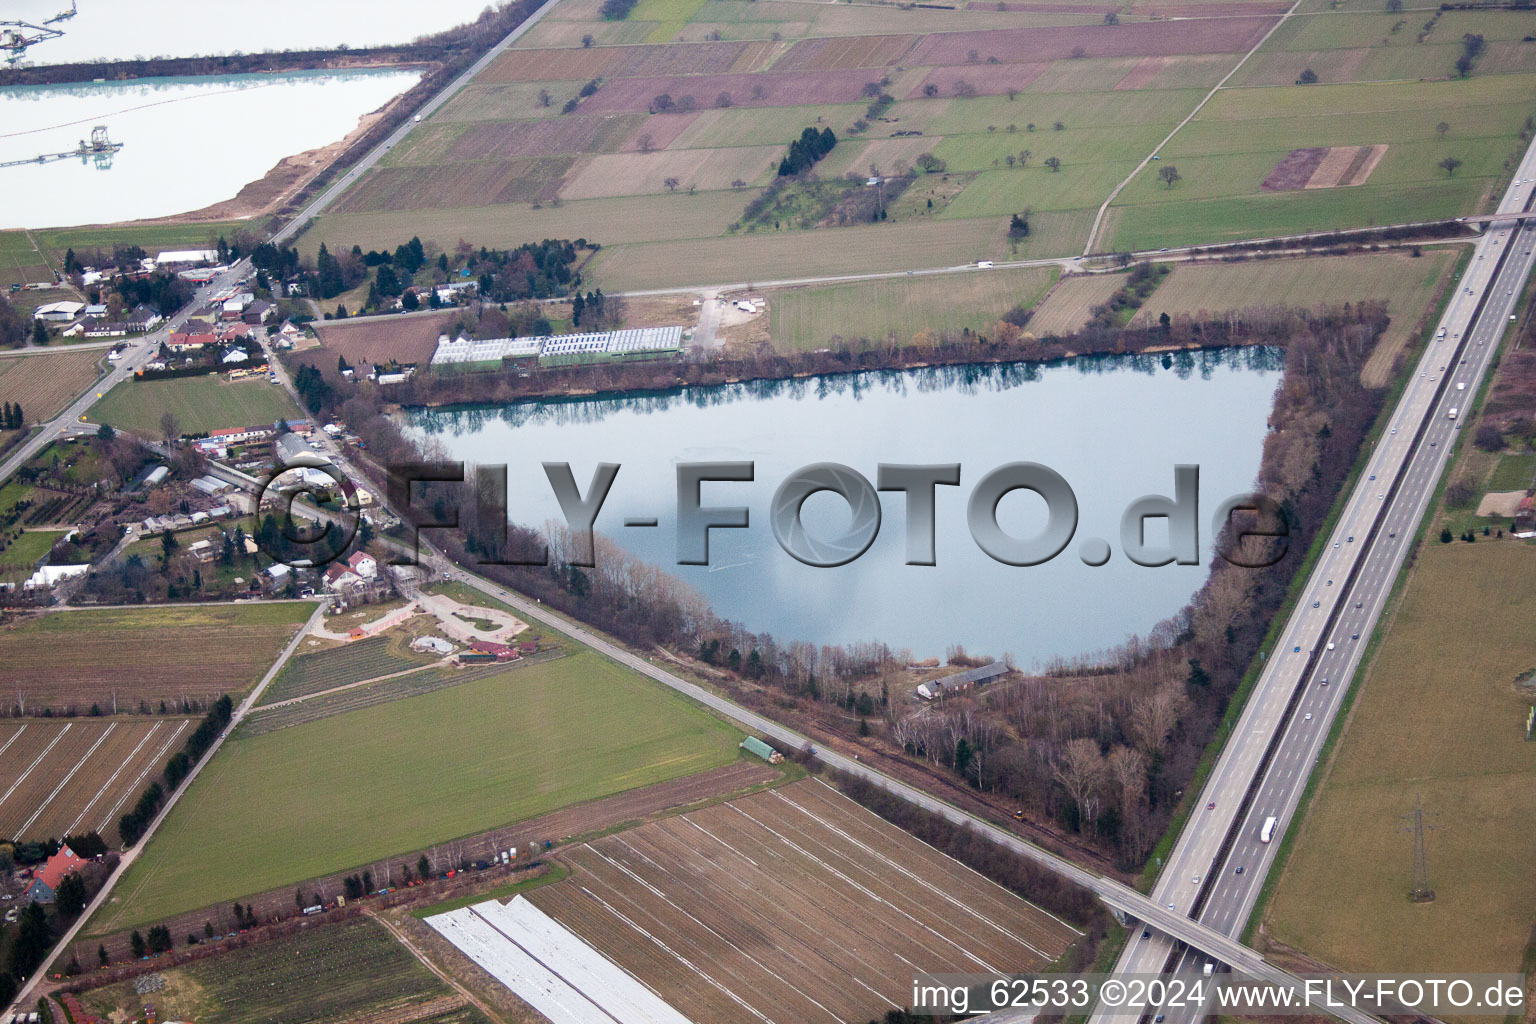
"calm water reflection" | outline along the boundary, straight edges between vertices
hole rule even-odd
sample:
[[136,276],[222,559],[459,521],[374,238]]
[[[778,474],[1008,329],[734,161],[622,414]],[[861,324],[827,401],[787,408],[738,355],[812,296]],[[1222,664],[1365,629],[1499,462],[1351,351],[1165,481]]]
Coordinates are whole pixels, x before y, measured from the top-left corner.
[[156,217],[192,211],[234,197],[244,185],[262,177],[284,157],[334,143],[356,127],[360,117],[416,84],[418,71],[360,71],[149,79],[134,82],[0,88],[0,161],[29,158],[40,153],[71,150],[100,123],[124,146],[105,167],[77,159],[0,169],[0,195],[26,200],[0,203],[0,228],[63,226]]
[[[877,639],[922,655],[941,655],[951,642],[995,654],[1010,650],[1024,663],[1099,649],[1145,630],[1183,605],[1204,579],[1204,566],[1149,569],[1131,564],[1118,550],[1118,525],[1123,508],[1143,493],[1173,494],[1173,465],[1193,462],[1201,467],[1202,558],[1209,559],[1208,521],[1223,498],[1250,490],[1282,361],[1276,349],[1236,349],[1175,356],[1082,359],[1051,366],[983,366],[877,373],[703,389],[656,397],[573,400],[412,414],[411,425],[438,438],[455,459],[509,466],[513,521],[538,524],[560,517],[539,463],[568,460],[583,491],[600,460],[623,465],[598,521],[598,530],[647,561],[666,565],[707,597],[718,613],[784,639],[830,642]],[[961,486],[937,489],[937,567],[905,566],[905,498],[885,494],[881,535],[859,560],[837,569],[810,568],[793,560],[777,546],[766,516],[774,489],[792,470],[820,460],[844,463],[874,480],[878,463],[962,463]],[[977,480],[1003,462],[1038,461],[1062,473],[1076,492],[1081,518],[1074,542],[1055,561],[1033,568],[1004,567],[977,549],[965,527],[966,501]],[[751,529],[713,531],[709,567],[675,567],[675,464],[709,460],[753,460],[756,482],[705,484],[704,504],[750,506]],[[1014,492],[1000,504],[999,522],[1017,536],[1033,536],[1044,522],[1044,504],[1030,492]],[[806,502],[806,526],[831,533],[849,520],[844,503],[821,494]],[[1107,566],[1089,569],[1075,554],[1082,539],[1111,538],[1117,550]],[[656,516],[658,529],[623,528],[625,516]]]

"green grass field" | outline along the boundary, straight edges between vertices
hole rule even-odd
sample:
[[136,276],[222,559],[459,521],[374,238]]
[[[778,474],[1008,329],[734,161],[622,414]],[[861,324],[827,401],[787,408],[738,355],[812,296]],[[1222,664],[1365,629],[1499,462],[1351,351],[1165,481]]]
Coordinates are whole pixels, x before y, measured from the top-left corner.
[[[1509,542],[1425,546],[1356,701],[1334,761],[1297,837],[1264,923],[1272,937],[1346,971],[1519,971],[1536,914],[1536,895],[1527,883],[1536,867],[1536,791],[1529,783],[1536,764],[1536,745],[1524,740],[1525,718],[1536,696],[1518,691],[1513,680],[1536,665],[1536,635],[1528,628],[1536,601],[1536,546]],[[1434,903],[1411,904],[1412,841],[1402,821],[1420,797],[1433,825],[1426,844]]]
[[1378,385],[1385,382],[1395,358],[1430,305],[1437,288],[1455,262],[1455,253],[1448,249],[1427,249],[1420,258],[1397,252],[1345,256],[1253,261],[1239,263],[1179,265],[1130,322],[1139,326],[1156,322],[1160,314],[1200,316],[1223,313],[1235,308],[1271,306],[1312,309],[1319,305],[1374,300],[1386,300],[1391,323],[1366,366],[1364,380]]
[[240,898],[271,888],[529,818],[560,807],[708,769],[733,760],[740,733],[669,692],[585,650],[557,661],[518,669],[455,687],[228,743],[174,811],[123,880],[112,903],[88,927],[98,934],[149,923],[165,916]]
[[783,290],[770,296],[770,335],[775,346],[783,351],[812,349],[826,346],[835,335],[847,340],[866,338],[879,343],[892,331],[904,342],[921,330],[987,329],[1013,306],[1032,307],[1056,279],[1057,271],[1043,267],[1019,270],[988,270],[970,274],[894,279],[825,287]]
[[1536,480],[1536,454],[1509,454],[1501,457],[1490,479],[1488,491],[1502,491],[1525,490],[1531,488]]
[[173,412],[182,433],[202,433],[221,428],[268,424],[279,418],[296,418],[302,414],[285,390],[261,377],[231,383],[224,375],[143,382],[128,380],[117,385],[86,414],[92,421],[109,423],[115,428],[155,437],[161,434],[160,421],[164,411]]
[[65,531],[40,531],[32,530],[25,533],[5,546],[4,550],[0,550],[0,582],[19,582],[31,575],[34,565],[48,553],[56,542],[64,535]]
[[[1521,147],[1517,136],[1527,114],[1536,75],[1504,75],[1451,81],[1294,86],[1224,90],[1163,149],[1161,162],[1146,167],[1122,192],[1105,227],[1102,249],[1138,249],[1452,217],[1474,212],[1503,173],[1503,162]],[[1387,143],[1389,149],[1364,185],[1268,193],[1260,186],[1271,170],[1293,148]],[[1170,189],[1156,178],[1158,168],[1176,165],[1183,179]],[[1464,161],[1453,177],[1437,164],[1449,155]],[[1442,122],[1449,126],[1443,137],[1437,129]]]
[[[166,986],[149,997],[163,1019],[216,1020],[226,1024],[266,1024],[273,1021],[331,1021],[368,1019],[373,1014],[407,1007],[454,993],[380,924],[364,917],[236,950],[220,956],[161,972]],[[127,1019],[141,1014],[145,1001],[130,980],[83,993],[82,1002],[93,1012]],[[481,1024],[486,1018],[472,1009],[469,1016],[453,1017],[458,1024]],[[185,937],[176,935],[178,948]]]

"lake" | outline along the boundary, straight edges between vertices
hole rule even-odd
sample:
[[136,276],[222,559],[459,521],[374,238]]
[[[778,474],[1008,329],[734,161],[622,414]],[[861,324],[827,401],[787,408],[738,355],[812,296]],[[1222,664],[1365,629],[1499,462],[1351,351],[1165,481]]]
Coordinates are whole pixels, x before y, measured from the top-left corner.
[[244,185],[263,176],[285,157],[334,143],[356,128],[360,118],[416,84],[419,71],[359,70],[355,71],[149,79],[115,83],[0,88],[0,161],[28,158],[44,152],[73,150],[96,124],[107,125],[111,138],[125,145],[105,166],[75,158],[47,164],[0,168],[0,191],[27,199],[0,207],[0,228],[68,226],[167,216],[191,211],[234,197]]
[[[455,460],[509,466],[509,518],[533,526],[561,518],[539,463],[568,461],[583,495],[598,461],[622,466],[597,521],[597,530],[647,562],[664,565],[704,595],[718,614],[780,639],[832,643],[877,639],[920,656],[942,656],[951,643],[996,656],[1011,651],[1022,665],[1101,650],[1148,629],[1183,606],[1206,577],[1212,516],[1223,499],[1251,490],[1282,361],[1279,350],[1249,348],[1215,352],[1081,359],[1050,365],[977,366],[876,373],[699,389],[663,396],[582,399],[408,414],[412,435],[438,439]],[[884,492],[880,533],[863,556],[839,568],[812,568],[789,557],[776,541],[767,513],[775,490],[795,469],[817,462],[843,463],[874,482],[879,463],[961,463],[961,486],[936,489],[936,566],[906,566],[905,496]],[[1065,477],[1076,495],[1080,521],[1073,540],[1055,560],[1028,569],[1003,565],[979,550],[965,526],[970,491],[987,472],[1016,460],[1041,463]],[[1172,495],[1175,464],[1199,465],[1202,565],[1148,568],[1132,564],[1119,549],[1119,522],[1126,505],[1146,494]],[[677,566],[675,464],[711,460],[754,461],[754,483],[705,483],[703,505],[750,507],[750,528],[711,530],[709,566]],[[1034,537],[1045,521],[1044,502],[1029,491],[1015,491],[998,505],[998,523],[1015,537]],[[851,512],[840,498],[823,492],[805,501],[804,521],[811,536],[832,536],[847,528]],[[1106,565],[1091,569],[1077,555],[1087,538],[1108,538],[1116,549]],[[623,527],[628,516],[658,518],[656,529]],[[1150,520],[1146,538],[1157,540],[1161,521]]]
[[[366,6],[340,0],[268,0],[255,7],[223,0],[78,0],[76,16],[53,25],[65,35],[41,42],[27,50],[26,59],[35,64],[162,57],[183,57],[348,46],[359,47],[402,43],[474,20],[487,6],[486,0],[436,0],[429,4],[399,0],[371,0]],[[4,17],[38,25],[70,7],[69,0],[6,0]]]

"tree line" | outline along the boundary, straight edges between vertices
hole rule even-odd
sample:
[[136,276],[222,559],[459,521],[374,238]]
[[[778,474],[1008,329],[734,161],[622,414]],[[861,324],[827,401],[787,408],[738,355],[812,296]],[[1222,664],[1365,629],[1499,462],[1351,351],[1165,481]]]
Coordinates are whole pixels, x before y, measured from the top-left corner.
[[22,408],[19,403],[7,401],[0,408],[0,429],[11,430],[19,430],[25,426],[25,419]]
[[121,817],[119,824],[119,835],[124,847],[133,846],[140,838],[163,804],[165,797],[175,790],[187,776],[192,768],[232,720],[233,703],[229,695],[223,695],[215,702],[181,750],[172,756],[162,774],[166,786],[155,780],[147,787],[132,810]]

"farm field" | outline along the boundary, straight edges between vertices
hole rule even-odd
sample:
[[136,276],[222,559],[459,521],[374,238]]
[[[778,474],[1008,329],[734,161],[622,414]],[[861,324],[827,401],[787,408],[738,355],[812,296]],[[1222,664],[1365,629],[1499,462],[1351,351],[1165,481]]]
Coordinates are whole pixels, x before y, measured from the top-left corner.
[[[408,866],[414,873],[420,854],[425,853],[433,864],[446,866],[465,856],[473,861],[506,850],[509,845],[524,847],[542,846],[545,840],[559,845],[633,825],[666,814],[780,783],[790,769],[772,766],[756,758],[744,754],[716,768],[573,805],[507,826],[411,851],[395,859],[370,862],[375,878],[398,882]],[[263,919],[293,917],[295,885],[328,893],[342,891],[347,870],[273,888],[240,901]],[[201,931],[210,917],[217,932],[236,927],[230,903],[161,919],[175,936]],[[95,956],[98,945],[105,944],[114,963],[130,954],[131,931],[119,931],[113,934],[79,939],[72,952],[84,962]],[[410,911],[415,916],[425,916],[430,907]],[[488,898],[482,894],[471,903]]]
[[[1444,81],[1347,84],[1224,89],[1161,152],[1161,162],[1140,172],[1119,196],[1104,229],[1105,248],[1141,249],[1452,217],[1473,212],[1506,175],[1503,163],[1524,145],[1519,138],[1536,85],[1536,75],[1510,74]],[[1264,190],[1263,183],[1282,159],[1298,148],[1385,145],[1386,149],[1362,185],[1277,192]],[[1159,167],[1176,166],[1183,178],[1170,189],[1156,177]],[[1464,162],[1451,177],[1438,164],[1448,156]]]
[[1178,264],[1130,323],[1139,326],[1156,322],[1161,313],[1201,317],[1247,307],[1299,307],[1311,309],[1321,305],[1384,299],[1392,321],[1363,372],[1369,384],[1384,385],[1397,355],[1410,340],[1420,318],[1429,310],[1438,289],[1457,260],[1453,250],[1429,248],[1418,259],[1401,252],[1250,261],[1239,263]]
[[1125,283],[1126,277],[1120,274],[1079,274],[1062,278],[1035,309],[1026,327],[1029,332],[1037,336],[1064,335],[1077,331],[1091,319],[1093,306],[1102,304]]
[[[972,3],[951,9],[649,0],[621,22],[603,20],[594,0],[566,0],[386,158],[298,240],[299,249],[393,246],[414,234],[449,249],[457,243],[512,245],[535,238],[588,238],[605,247],[586,274],[608,291],[769,282],[797,277],[914,269],[1000,257],[1008,215],[1029,208],[1039,225],[1018,256],[1047,258],[1081,253],[1096,207],[1280,19],[1281,3],[1147,3],[1120,10],[1120,24],[1104,25],[1105,4]],[[1422,30],[1412,16],[1328,9],[1287,21],[1169,144],[1162,160],[1177,163],[1183,180],[1165,189],[1149,165],[1120,194],[1094,247],[1104,252],[1463,215],[1478,208],[1502,175],[1536,88],[1536,48],[1518,11],[1447,11]],[[932,165],[880,224],[732,234],[786,146],[805,127],[832,129],[840,141],[814,171],[823,179],[904,174],[926,156]],[[1367,146],[1378,160],[1321,187],[1278,194],[1260,188],[1271,169],[1293,149],[1330,146],[1348,171],[1347,149]],[[1483,33],[1489,48],[1466,79],[1419,81],[1441,64],[1447,79],[1464,33]],[[1451,178],[1436,167],[1449,154],[1464,162]],[[1292,84],[1308,66],[1321,77],[1318,86]],[[868,108],[883,90],[890,102]]]
[[21,405],[28,422],[42,421],[50,418],[89,387],[101,375],[98,364],[107,354],[101,349],[77,350],[60,349],[43,353],[0,357],[0,402],[11,401]]
[[[68,720],[27,718],[0,719],[0,836],[27,842],[95,831],[112,843],[118,818],[131,806],[151,778],[157,778],[168,757],[183,745],[196,721],[187,718],[89,717]],[[104,708],[110,717],[111,704]]]
[[[94,933],[107,933],[444,841],[500,827],[571,804],[710,769],[736,759],[737,731],[670,693],[584,650],[549,663],[514,668],[457,686],[230,742],[183,798],[124,878],[115,901],[88,925]],[[271,823],[253,835],[251,821]]]
[[815,349],[829,345],[837,337],[849,342],[863,338],[879,344],[892,334],[905,343],[920,331],[989,330],[1005,312],[1017,306],[1031,307],[1052,283],[1057,271],[1047,268],[1030,268],[1021,270],[995,269],[958,276],[904,278],[823,287],[786,289],[769,295],[770,333],[774,345],[782,351]]
[[115,693],[119,706],[173,704],[183,698],[211,701],[226,693],[237,697],[256,683],[316,607],[311,601],[195,606],[166,606],[50,612],[24,621],[0,633],[0,664],[7,666],[1,699],[12,704],[24,699],[26,707],[74,708],[83,714],[92,703],[110,704]]
[[[563,852],[571,877],[520,897],[642,982],[688,1020],[736,1020],[744,1007],[800,1019],[862,1020],[880,1016],[883,1007],[909,1001],[912,972],[1038,969],[1058,957],[1076,937],[1074,930],[851,802],[818,780],[807,780],[630,829]],[[451,940],[465,932],[485,934],[494,944],[484,962],[495,964],[498,941],[483,923],[514,921],[524,914],[489,903],[428,920]],[[702,980],[694,964],[710,964]]]
[[[265,1024],[272,1021],[383,1021],[443,1024],[488,1024],[485,1017],[399,943],[384,926],[360,915],[351,920],[305,931],[160,972],[166,986],[149,997],[165,1019],[216,1020],[224,1024]],[[132,980],[86,991],[80,998],[88,1010],[102,1015],[139,1014],[147,998],[136,993]]]
[[556,651],[520,660],[511,666],[494,664],[460,667],[455,665],[421,666],[405,670],[388,678],[358,685],[338,684],[341,688],[333,693],[318,693],[274,706],[269,704],[255,710],[241,725],[237,736],[248,738],[391,702],[457,686],[472,681],[514,670],[520,671],[560,657]]
[[[855,269],[870,272],[898,271],[936,265],[956,265],[980,259],[1014,258],[1006,239],[1006,220],[973,219],[846,227],[807,232],[791,231],[698,240],[604,247],[593,267],[609,290],[676,287],[704,282],[745,283],[762,287],[803,277],[847,273]],[[1080,242],[1093,216],[1090,210],[1039,213],[1031,218],[1032,235],[1016,250],[1020,259],[1069,255]]]
[[449,331],[456,315],[450,311],[393,317],[356,323],[349,321],[317,323],[313,325],[325,347],[354,365],[361,366],[393,360],[403,363],[426,363],[434,352],[439,335]]
[[262,695],[263,706],[320,692],[334,687],[427,665],[441,658],[409,651],[408,637],[401,635],[380,635],[315,651],[297,654],[291,657]]
[[[1292,847],[1264,921],[1265,933],[1345,971],[1519,971],[1527,947],[1536,900],[1524,882],[1536,868],[1536,796],[1526,784],[1536,763],[1536,749],[1523,738],[1532,695],[1514,680],[1536,666],[1536,640],[1525,625],[1536,602],[1536,546],[1508,541],[1424,545],[1373,662],[1357,683],[1361,688],[1334,756]],[[1414,904],[1405,897],[1412,883],[1413,841],[1402,830],[1418,796],[1435,829],[1426,839],[1433,904]]]
[[221,375],[150,381],[126,380],[115,386],[86,415],[93,421],[152,437],[160,437],[160,418],[166,410],[175,415],[179,429],[184,433],[203,433],[222,428],[269,424],[278,419],[298,418],[301,414],[285,389],[268,382],[264,376],[233,382]]

